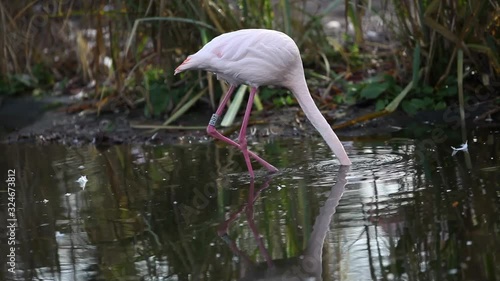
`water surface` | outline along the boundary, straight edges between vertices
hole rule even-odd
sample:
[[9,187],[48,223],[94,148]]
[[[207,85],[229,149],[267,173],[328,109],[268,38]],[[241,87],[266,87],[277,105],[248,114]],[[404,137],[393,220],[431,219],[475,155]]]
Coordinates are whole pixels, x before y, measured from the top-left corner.
[[[18,227],[15,232],[16,250],[15,274],[9,272],[4,253],[8,253],[7,240],[2,241],[2,280],[310,280],[314,277],[326,280],[495,280],[500,278],[500,188],[499,136],[497,131],[485,130],[468,134],[469,153],[460,152],[452,157],[450,145],[459,146],[462,141],[455,132],[445,132],[447,138],[407,139],[403,135],[347,141],[346,148],[353,161],[351,169],[341,169],[322,139],[259,141],[250,147],[281,170],[271,177],[260,169],[254,182],[248,178],[242,156],[238,151],[219,144],[196,144],[185,146],[145,147],[138,145],[98,148],[91,146],[72,148],[61,146],[10,145],[2,147],[1,171],[6,179],[8,169],[16,170],[16,188],[15,201]],[[8,194],[4,184],[0,196],[1,220],[7,221]],[[84,175],[89,180],[83,188],[75,181]]]

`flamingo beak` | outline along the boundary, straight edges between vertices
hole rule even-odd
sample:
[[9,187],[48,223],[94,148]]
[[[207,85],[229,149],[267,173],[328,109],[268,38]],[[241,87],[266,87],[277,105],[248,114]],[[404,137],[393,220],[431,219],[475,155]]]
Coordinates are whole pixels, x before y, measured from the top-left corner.
[[175,75],[185,70],[186,68],[185,69],[185,64],[191,60],[191,57],[188,57],[175,69],[174,74]]

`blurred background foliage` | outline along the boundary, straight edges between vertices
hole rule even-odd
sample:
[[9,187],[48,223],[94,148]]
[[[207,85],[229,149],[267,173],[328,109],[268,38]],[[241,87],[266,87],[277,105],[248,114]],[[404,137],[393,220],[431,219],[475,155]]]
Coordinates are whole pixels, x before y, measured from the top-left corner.
[[[23,0],[0,3],[0,95],[30,94],[35,95],[75,95],[91,101],[90,107],[98,111],[125,107],[143,109],[146,116],[164,118],[172,122],[196,105],[214,108],[227,86],[207,72],[190,72],[174,77],[173,70],[182,60],[219,34],[243,28],[268,28],[280,30],[294,38],[302,52],[306,73],[314,98],[325,106],[342,103],[351,104],[366,102],[376,105],[377,111],[390,106],[393,110],[402,100],[402,108],[409,113],[427,109],[440,110],[458,99],[457,88],[464,84],[465,96],[488,92],[496,98],[500,72],[499,44],[500,6],[496,0],[379,0],[351,0],[317,1],[319,9],[308,9],[311,1],[299,0],[205,0],[93,1],[63,0],[41,1]],[[267,88],[260,91],[264,107],[286,106],[295,103],[286,90]],[[344,15],[335,20],[346,23],[336,35],[325,32],[325,26],[332,14],[340,9]],[[369,21],[375,17],[383,28],[373,38]],[[462,65],[465,72],[460,76],[457,67]],[[76,107],[76,111],[87,109]]]

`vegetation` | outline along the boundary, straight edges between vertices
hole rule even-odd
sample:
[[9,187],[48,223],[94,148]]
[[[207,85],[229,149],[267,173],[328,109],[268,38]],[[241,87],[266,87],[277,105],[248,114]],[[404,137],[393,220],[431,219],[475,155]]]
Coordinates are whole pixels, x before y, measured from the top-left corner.
[[[463,95],[462,82],[467,81],[466,93],[489,92],[494,97],[493,86],[500,76],[499,40],[500,4],[489,0],[429,0],[333,1],[321,10],[312,13],[305,9],[306,1],[239,0],[235,1],[220,0],[204,1],[187,0],[113,1],[109,4],[99,1],[57,0],[51,1],[23,1],[0,3],[0,51],[0,93],[6,95],[29,93],[34,95],[84,92],[94,103],[92,107],[98,111],[125,106],[144,109],[145,116],[167,118],[170,124],[196,104],[203,103],[214,108],[226,86],[205,72],[190,72],[174,78],[173,70],[187,54],[192,53],[215,36],[232,30],[254,27],[282,30],[294,38],[302,51],[307,76],[317,101],[327,104],[332,102],[352,104],[366,100],[374,103],[377,109],[395,110],[402,101],[402,109],[411,113],[424,109],[442,109],[457,99],[457,89]],[[353,24],[354,34],[346,33],[341,39],[325,34],[322,20],[340,5],[344,5],[346,18]],[[366,26],[363,20],[376,13],[382,20],[390,41],[372,42],[365,38]],[[294,103],[284,90],[268,89],[262,92],[263,104],[269,106],[282,106]],[[381,7],[371,8],[374,3]]]

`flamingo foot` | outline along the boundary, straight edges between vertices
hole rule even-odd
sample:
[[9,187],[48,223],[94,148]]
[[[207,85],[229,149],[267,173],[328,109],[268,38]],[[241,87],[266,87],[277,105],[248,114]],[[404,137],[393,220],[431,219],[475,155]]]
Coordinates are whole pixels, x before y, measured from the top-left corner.
[[[247,155],[254,159],[271,173],[276,173],[274,172],[280,171],[278,169],[260,157],[255,153],[250,150],[246,149],[245,148],[245,152],[244,152],[240,144],[230,139],[223,135],[218,131],[216,129],[214,126],[209,125],[207,128],[207,133],[214,138],[224,142],[237,148],[241,150],[244,155],[245,158],[245,153],[246,151]],[[250,177],[254,178],[253,172],[253,168]],[[248,168],[248,163],[247,166]],[[250,168],[249,171],[250,173]]]
[[270,172],[273,173],[278,171],[278,169],[261,158],[247,148],[246,131],[249,119],[254,98],[257,92],[257,88],[253,87],[250,92],[250,95],[245,113],[239,135],[238,139],[238,143],[230,139],[223,135],[219,132],[215,128],[217,121],[235,88],[232,84],[224,97],[216,112],[212,116],[207,127],[207,133],[211,136],[226,143],[234,146],[241,150],[245,159],[246,164],[251,178],[255,177],[253,169],[250,158],[251,157],[261,164],[263,166]]

